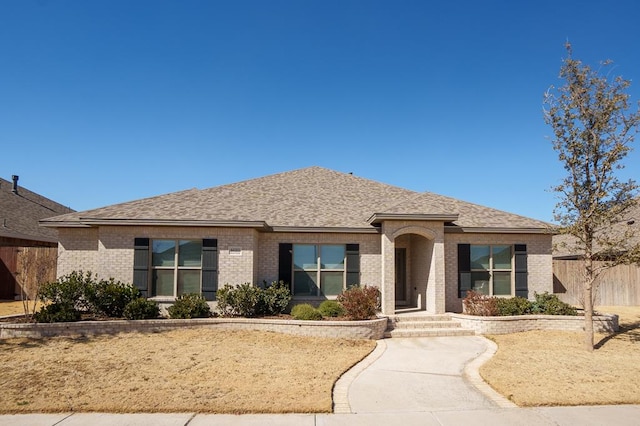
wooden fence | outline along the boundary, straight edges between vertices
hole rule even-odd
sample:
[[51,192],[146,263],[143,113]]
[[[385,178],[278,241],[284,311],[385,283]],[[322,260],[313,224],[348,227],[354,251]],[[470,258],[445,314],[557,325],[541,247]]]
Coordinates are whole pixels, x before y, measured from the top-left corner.
[[57,247],[1,247],[0,250],[0,281],[1,293],[3,299],[10,299],[19,298],[23,290],[29,298],[34,298],[39,284],[56,280]]
[[[619,265],[607,270],[598,278],[594,301],[596,306],[601,305],[636,306],[640,305],[640,266],[634,264],[630,265]],[[583,301],[581,277],[584,269],[582,261],[573,260],[553,260],[554,292],[565,302],[581,306]]]

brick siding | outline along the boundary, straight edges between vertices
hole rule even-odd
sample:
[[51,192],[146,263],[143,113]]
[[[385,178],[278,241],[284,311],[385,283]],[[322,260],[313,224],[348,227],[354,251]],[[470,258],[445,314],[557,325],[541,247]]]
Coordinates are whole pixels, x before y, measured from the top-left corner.
[[446,312],[462,312],[462,300],[458,296],[458,257],[457,248],[458,244],[511,244],[527,244],[527,262],[529,299],[533,298],[534,293],[553,292],[552,248],[551,235],[543,234],[481,234],[459,233],[446,233],[445,238],[445,266],[446,288]]

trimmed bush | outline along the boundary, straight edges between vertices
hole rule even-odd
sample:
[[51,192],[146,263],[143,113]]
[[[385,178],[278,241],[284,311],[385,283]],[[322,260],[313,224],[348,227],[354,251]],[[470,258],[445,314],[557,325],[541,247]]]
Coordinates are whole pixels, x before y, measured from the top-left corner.
[[570,315],[574,316],[578,314],[576,309],[572,306],[560,300],[556,295],[546,292],[542,294],[535,293],[535,299],[532,303],[532,313],[551,315]]
[[498,313],[496,297],[492,297],[470,290],[469,290],[463,301],[464,313],[477,316],[496,316]]
[[325,300],[319,305],[318,310],[323,317],[339,317],[345,315],[345,310],[343,306],[336,301],[332,300]]
[[101,280],[91,286],[88,286],[86,290],[86,297],[87,301],[91,307],[96,313],[105,315],[109,317],[114,317],[119,318],[123,316],[124,308],[132,301],[141,297],[140,291],[131,285],[122,283],[111,278],[109,281]]
[[305,304],[300,304],[296,305],[292,308],[291,313],[292,317],[297,320],[322,320],[322,314],[316,309],[311,305],[307,303],[303,303]]
[[279,315],[285,311],[291,299],[291,294],[288,287],[283,281],[272,283],[264,289],[254,286],[249,283],[244,283],[234,287],[228,284],[219,289],[216,294],[217,306],[218,312],[223,316],[234,316],[253,317],[263,315]]
[[75,322],[81,320],[81,312],[73,307],[74,306],[64,303],[55,303],[43,307],[37,312],[35,312],[34,317],[35,321],[39,323]]
[[249,283],[244,283],[234,287],[227,284],[217,292],[218,308],[222,316],[233,316],[254,317],[259,313],[261,299],[260,295],[261,289]]
[[522,297],[504,298],[491,297],[472,291],[468,291],[467,295],[463,301],[464,309],[464,313],[469,315],[484,316],[511,316],[532,314],[553,315],[577,315],[577,310],[570,305],[561,301],[556,295],[546,292],[542,294],[535,294],[535,301],[532,302]]
[[222,316],[233,316],[235,311],[235,302],[234,298],[235,296],[234,287],[228,284],[226,284],[217,290],[216,295],[217,307],[218,313]]
[[501,316],[520,315],[531,314],[532,310],[532,303],[528,299],[521,297],[514,297],[512,298],[496,298],[496,303],[497,315]]
[[38,297],[45,307],[33,317],[38,322],[67,322],[80,320],[83,313],[91,313],[119,318],[123,317],[125,307],[131,302],[139,298],[140,294],[139,290],[128,284],[122,283],[113,279],[105,280],[99,280],[90,272],[74,271],[67,275],[60,277],[57,281],[45,284],[39,290]]
[[263,302],[259,314],[270,315],[278,315],[285,312],[291,300],[291,293],[288,285],[283,281],[274,281],[261,292],[262,302]]
[[199,294],[192,293],[188,294],[183,294],[178,297],[173,305],[166,309],[170,318],[175,319],[206,318],[211,316],[211,310],[205,298]]
[[80,320],[82,313],[90,310],[90,305],[85,296],[96,283],[91,272],[74,271],[69,274],[61,277],[56,281],[44,284],[40,288],[38,294],[39,300],[46,306],[34,314],[34,318],[36,322],[70,322]]
[[59,280],[42,285],[38,292],[38,296],[41,301],[46,304],[57,304],[70,306],[79,311],[88,311],[90,307],[85,295],[90,291],[88,289],[94,286],[96,282],[91,272],[84,273],[81,271],[74,271],[67,275],[57,279]]
[[372,318],[380,308],[380,292],[378,288],[374,287],[365,286],[364,287],[354,286],[343,292],[338,296],[337,301],[344,307],[345,313],[351,320],[363,320]]
[[158,304],[154,301],[143,298],[139,298],[133,300],[127,304],[123,310],[123,317],[130,320],[154,319],[159,317],[160,311]]

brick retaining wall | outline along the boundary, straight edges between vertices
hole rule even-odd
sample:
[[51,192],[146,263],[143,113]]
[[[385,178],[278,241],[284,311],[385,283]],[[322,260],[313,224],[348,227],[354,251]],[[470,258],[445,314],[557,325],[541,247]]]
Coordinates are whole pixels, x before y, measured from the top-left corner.
[[[580,331],[584,331],[584,316],[540,315],[502,316],[491,316],[487,317],[466,315],[462,314],[450,314],[453,319],[461,323],[463,328],[473,329],[478,334],[506,334],[526,331],[537,330]],[[610,333],[618,331],[618,315],[607,315],[594,316],[594,331],[602,333]]]
[[115,334],[123,332],[156,332],[184,328],[191,328],[198,327],[224,329],[270,331],[301,336],[370,339],[375,340],[383,338],[384,333],[387,326],[387,317],[366,321],[313,321],[262,319],[232,318],[217,318],[178,320],[166,319],[129,321],[125,320],[103,321],[85,321],[65,323],[43,323],[39,324],[27,323],[0,323],[0,339],[20,337],[38,338],[60,336],[80,336],[104,334]]

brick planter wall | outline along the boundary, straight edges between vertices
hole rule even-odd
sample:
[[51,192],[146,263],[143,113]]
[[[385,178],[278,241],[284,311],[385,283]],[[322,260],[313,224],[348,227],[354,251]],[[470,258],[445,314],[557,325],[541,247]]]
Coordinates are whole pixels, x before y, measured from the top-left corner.
[[84,336],[104,334],[115,334],[123,332],[156,332],[184,328],[193,328],[197,327],[239,330],[252,330],[269,331],[302,336],[344,338],[371,339],[375,340],[383,338],[384,333],[387,326],[387,317],[366,321],[309,321],[266,319],[224,318],[216,318],[181,320],[164,319],[131,321],[125,320],[103,321],[86,321],[66,323],[39,324],[25,323],[0,323],[0,339],[19,337],[39,338],[59,336]]
[[[462,314],[450,314],[453,319],[461,323],[463,328],[473,329],[478,334],[506,334],[525,331],[538,330],[579,331],[584,331],[584,316],[540,315],[502,316],[493,316],[487,317],[466,315]],[[594,316],[594,331],[602,333],[610,333],[618,331],[618,315],[608,315]]]

